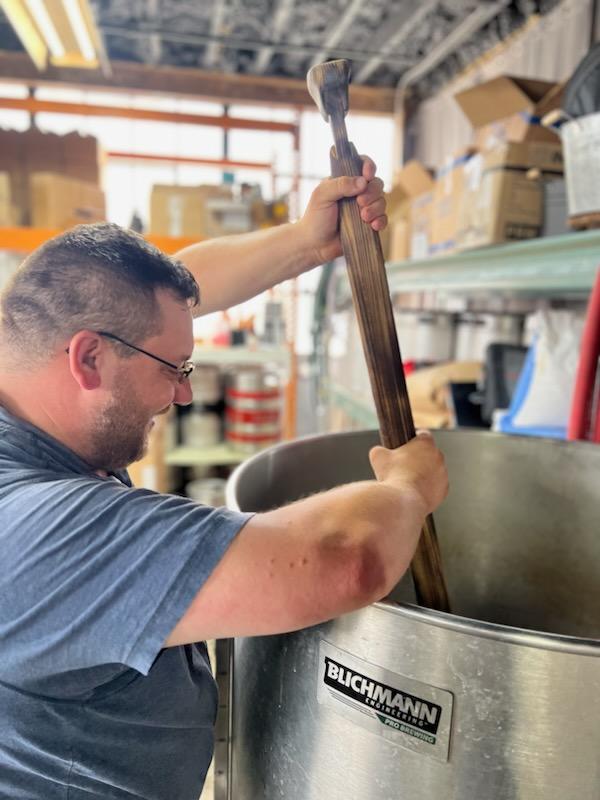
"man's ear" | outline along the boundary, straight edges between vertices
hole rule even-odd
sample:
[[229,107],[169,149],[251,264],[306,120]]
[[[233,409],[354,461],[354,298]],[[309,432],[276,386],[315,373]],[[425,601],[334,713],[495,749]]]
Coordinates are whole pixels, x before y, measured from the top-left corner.
[[100,335],[92,331],[84,330],[75,334],[70,341],[68,349],[69,363],[71,374],[83,390],[91,390],[99,388],[101,384],[101,370],[107,345]]

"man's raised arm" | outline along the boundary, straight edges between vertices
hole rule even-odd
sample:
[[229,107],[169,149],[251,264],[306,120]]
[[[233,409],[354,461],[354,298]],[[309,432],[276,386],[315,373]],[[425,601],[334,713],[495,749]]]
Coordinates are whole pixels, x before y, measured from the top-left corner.
[[201,315],[228,308],[246,300],[279,283],[340,255],[341,251],[338,229],[338,200],[344,197],[356,197],[361,210],[361,218],[379,232],[387,223],[382,181],[375,177],[375,166],[371,159],[363,157],[363,178],[348,177],[325,179],[314,189],[303,217],[297,222],[244,234],[222,237],[192,245],[175,254],[195,276],[201,291],[201,302],[194,313]]

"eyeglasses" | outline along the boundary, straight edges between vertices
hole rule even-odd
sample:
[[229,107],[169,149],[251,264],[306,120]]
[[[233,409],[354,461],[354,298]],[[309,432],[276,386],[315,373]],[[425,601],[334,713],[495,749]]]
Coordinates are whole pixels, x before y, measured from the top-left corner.
[[186,361],[180,365],[175,364],[153,354],[139,347],[128,342],[114,334],[104,331],[97,331],[98,334],[106,338],[114,340],[167,366],[173,370],[177,375],[178,382],[182,383],[188,378],[195,368],[195,364],[191,361]]

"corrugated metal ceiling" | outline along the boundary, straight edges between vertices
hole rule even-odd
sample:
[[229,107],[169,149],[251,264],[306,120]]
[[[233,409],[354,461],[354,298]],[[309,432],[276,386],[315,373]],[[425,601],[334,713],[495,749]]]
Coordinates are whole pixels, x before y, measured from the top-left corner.
[[[195,67],[210,71],[303,78],[311,64],[330,58],[347,57],[353,62],[353,83],[377,86],[394,86],[400,81],[411,84],[422,97],[431,94],[477,57],[518,29],[531,14],[548,12],[559,0],[360,0],[174,0],[92,0],[98,25],[104,37],[109,58],[158,65]],[[19,50],[20,45],[5,19],[0,17],[0,49]]]

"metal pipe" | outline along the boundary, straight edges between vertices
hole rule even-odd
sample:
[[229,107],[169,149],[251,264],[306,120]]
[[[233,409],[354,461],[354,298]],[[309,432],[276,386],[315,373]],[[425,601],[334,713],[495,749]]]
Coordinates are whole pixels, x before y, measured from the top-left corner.
[[231,129],[261,130],[283,132],[294,135],[297,127],[292,123],[275,122],[260,120],[254,120],[223,115],[217,116],[203,115],[175,112],[165,112],[147,109],[129,108],[91,104],[82,104],[53,101],[44,101],[33,98],[0,98],[0,108],[22,110],[32,112],[45,112],[104,117],[110,117],[193,124]]
[[155,161],[161,161],[182,164],[192,164],[212,166],[228,169],[246,169],[269,170],[273,169],[273,164],[269,162],[261,162],[232,160],[227,158],[221,159],[168,155],[141,153],[136,153],[121,151],[107,151],[105,155],[109,158],[114,159]]

